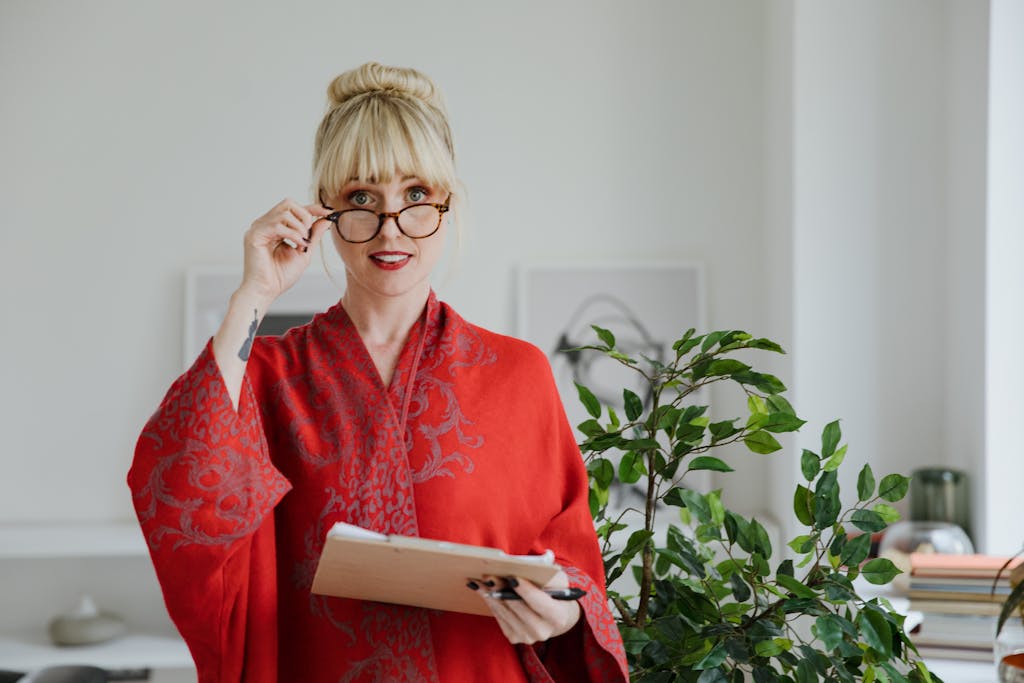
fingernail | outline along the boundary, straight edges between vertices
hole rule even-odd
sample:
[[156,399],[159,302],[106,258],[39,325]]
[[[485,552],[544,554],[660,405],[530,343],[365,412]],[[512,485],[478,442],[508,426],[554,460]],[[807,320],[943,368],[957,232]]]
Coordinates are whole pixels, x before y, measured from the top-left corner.
[[476,582],[472,581],[468,581],[466,584],[467,587],[475,591],[479,589],[479,585]]
[[510,588],[514,588],[518,587],[519,583],[517,579],[513,577],[508,577],[506,580],[508,585]]

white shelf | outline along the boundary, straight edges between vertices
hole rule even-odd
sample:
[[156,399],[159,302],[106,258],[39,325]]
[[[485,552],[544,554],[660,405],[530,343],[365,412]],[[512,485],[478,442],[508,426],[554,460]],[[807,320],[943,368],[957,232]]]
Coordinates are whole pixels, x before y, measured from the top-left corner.
[[88,665],[111,669],[145,668],[162,669],[193,669],[194,665],[190,654],[184,642],[176,637],[145,635],[128,635],[110,642],[91,646],[61,647],[54,646],[40,636],[0,637],[0,661],[7,670],[26,671],[54,665]]
[[81,522],[26,524],[0,524],[0,559],[17,558],[25,559],[147,556],[147,548],[137,521],[118,522]]

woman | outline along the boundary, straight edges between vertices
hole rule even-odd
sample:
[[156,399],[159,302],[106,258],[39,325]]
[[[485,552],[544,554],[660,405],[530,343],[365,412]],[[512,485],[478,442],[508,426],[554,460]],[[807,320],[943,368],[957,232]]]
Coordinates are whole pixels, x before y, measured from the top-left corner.
[[[472,326],[434,297],[428,279],[442,251],[450,210],[459,204],[451,134],[441,100],[431,81],[417,71],[370,64],[338,76],[329,87],[329,106],[315,139],[314,182],[321,203],[304,206],[287,198],[254,222],[245,237],[244,273],[221,327],[191,368],[175,382],[140,437],[128,480],[171,615],[192,651],[202,681],[626,681],[622,644],[604,597],[603,568],[588,510],[586,474],[543,354],[529,344]],[[313,595],[309,590],[327,529],[340,520],[381,532],[497,547],[514,554],[536,554],[552,548],[562,570],[549,587],[576,586],[588,592],[579,602],[555,600],[527,581],[508,580],[523,600],[509,601],[483,597],[489,586],[468,581],[490,608],[494,618]],[[255,338],[256,327],[272,302],[298,279],[326,234],[345,263],[347,286],[339,304],[279,338]]]

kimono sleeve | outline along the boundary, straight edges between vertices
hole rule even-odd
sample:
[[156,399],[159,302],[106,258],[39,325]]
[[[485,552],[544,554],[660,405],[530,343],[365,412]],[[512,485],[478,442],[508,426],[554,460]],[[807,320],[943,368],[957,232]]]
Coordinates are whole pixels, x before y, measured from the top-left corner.
[[550,520],[537,542],[537,550],[549,548],[555,551],[557,563],[562,566],[569,578],[570,586],[583,589],[587,593],[580,601],[581,619],[571,631],[549,641],[541,647],[518,646],[525,666],[534,682],[569,682],[586,681],[593,683],[628,681],[629,675],[623,643],[615,620],[608,605],[604,576],[604,566],[588,503],[589,487],[585,465],[557,393],[553,379],[545,360],[544,367],[550,386],[550,410],[545,412],[552,417],[547,432],[549,449],[554,449],[555,460],[564,470],[562,489],[563,504],[560,513]]
[[276,638],[276,615],[272,613],[276,586],[272,509],[291,486],[271,462],[250,378],[245,379],[236,413],[208,342],[193,366],[174,382],[138,440],[128,480],[136,510],[170,614],[193,654],[201,681],[241,681],[242,671],[261,664],[276,671],[276,662],[260,662],[261,652],[275,652],[277,647],[253,648],[249,631],[256,622],[271,641]]

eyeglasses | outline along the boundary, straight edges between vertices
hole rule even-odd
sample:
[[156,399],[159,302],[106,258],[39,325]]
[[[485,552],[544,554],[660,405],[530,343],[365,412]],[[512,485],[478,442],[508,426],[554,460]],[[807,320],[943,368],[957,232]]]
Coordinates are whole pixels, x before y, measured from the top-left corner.
[[[373,240],[379,233],[388,218],[394,218],[400,232],[410,238],[421,239],[431,236],[440,228],[443,214],[449,211],[451,195],[442,203],[424,203],[410,205],[397,212],[377,212],[366,209],[351,209],[334,212],[323,218],[333,223],[338,235],[348,243],[363,243]],[[324,202],[321,194],[319,203],[329,210],[334,209]]]

